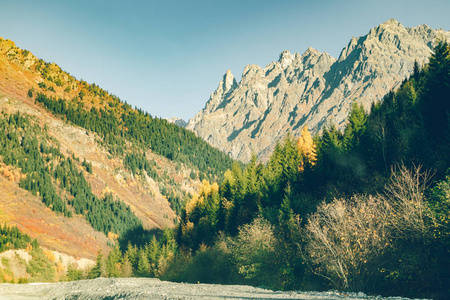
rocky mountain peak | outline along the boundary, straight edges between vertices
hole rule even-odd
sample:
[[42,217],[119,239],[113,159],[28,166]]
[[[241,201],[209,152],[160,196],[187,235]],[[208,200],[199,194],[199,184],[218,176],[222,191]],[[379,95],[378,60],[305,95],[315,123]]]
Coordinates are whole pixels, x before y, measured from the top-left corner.
[[362,38],[358,38],[352,37],[350,40],[350,41],[346,47],[342,50],[339,56],[338,61],[341,62],[345,60],[346,60],[350,53],[352,53],[357,46],[359,41]]
[[223,92],[225,92],[225,93],[234,88],[237,87],[237,82],[230,69],[228,69],[223,77],[222,84]]
[[314,55],[319,56],[321,55],[320,51],[317,50],[311,47],[308,47],[306,51],[302,54],[303,57],[308,56]]
[[403,39],[409,39],[409,35],[407,29],[400,23],[394,19],[391,19],[370,30],[369,34],[366,37],[364,41],[369,41],[374,39],[379,41],[385,44],[390,43],[396,43],[399,47],[398,43],[400,40],[399,36]]
[[254,64],[252,65],[248,65],[245,67],[242,75],[241,84],[246,84],[254,79],[256,80],[264,76],[264,74],[263,69],[258,65]]
[[8,39],[3,39],[1,36],[0,38],[0,53],[3,53],[8,51],[12,48],[16,46],[14,42]]
[[312,65],[325,61],[327,65],[329,61],[335,62],[334,61],[336,60],[327,53],[325,52],[322,53],[319,51],[311,47],[307,47],[309,48],[302,54],[300,59],[305,66],[310,65]]
[[322,53],[310,47],[301,55],[285,51],[281,53],[278,60],[267,65],[264,69],[257,65],[249,65],[245,67],[241,81],[237,83],[237,88],[231,88],[224,94],[231,81],[231,75],[228,71],[223,81],[229,83],[214,92],[207,104],[207,107],[190,120],[188,127],[210,143],[233,157],[248,162],[253,151],[263,160],[269,156],[275,144],[288,132],[298,135],[305,124],[314,133],[319,132],[330,120],[342,130],[344,126],[352,104],[355,99],[369,109],[373,101],[380,101],[386,93],[400,84],[413,70],[414,61],[424,63],[429,57],[436,38],[450,38],[450,32],[432,29],[425,25],[412,28],[406,28],[393,18],[368,31],[367,35],[359,37],[352,37],[341,53],[337,61],[326,52]]
[[282,69],[286,69],[293,61],[295,57],[289,51],[285,50],[280,54],[278,62],[281,64]]
[[399,22],[393,18],[392,18],[387,21],[380,24],[379,27],[390,28],[397,28],[399,27],[404,28],[404,26]]

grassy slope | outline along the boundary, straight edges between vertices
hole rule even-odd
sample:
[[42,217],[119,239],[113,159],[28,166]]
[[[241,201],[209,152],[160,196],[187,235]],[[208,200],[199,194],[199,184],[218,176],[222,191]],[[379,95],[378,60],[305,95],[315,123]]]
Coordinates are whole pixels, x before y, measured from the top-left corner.
[[84,218],[80,217],[68,218],[58,215],[45,206],[38,197],[32,195],[28,192],[18,187],[18,180],[12,181],[0,175],[0,195],[2,195],[0,203],[0,223],[6,223],[10,225],[15,225],[23,232],[27,233],[32,239],[36,238],[38,242],[50,249],[57,250],[75,257],[84,257],[94,259],[99,249],[106,248],[107,238],[101,233],[94,231]]

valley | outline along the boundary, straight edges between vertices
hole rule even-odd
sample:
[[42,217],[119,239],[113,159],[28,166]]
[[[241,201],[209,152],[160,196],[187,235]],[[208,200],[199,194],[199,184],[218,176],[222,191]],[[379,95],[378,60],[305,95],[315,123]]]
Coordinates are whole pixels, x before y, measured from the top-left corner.
[[[265,66],[247,65],[239,82],[228,70],[202,110],[186,124],[179,118],[165,120],[131,105],[93,83],[77,79],[54,63],[46,62],[8,40],[0,38],[0,281],[0,299],[101,299],[106,298],[183,299],[392,299],[365,295],[396,295],[445,299],[449,293],[450,211],[450,121],[450,46],[446,41],[450,33],[423,25],[409,28],[391,19],[369,30],[367,35],[351,39],[337,59],[309,47],[302,55],[283,51],[278,61]],[[349,292],[298,292],[294,291],[326,291],[331,289]]]

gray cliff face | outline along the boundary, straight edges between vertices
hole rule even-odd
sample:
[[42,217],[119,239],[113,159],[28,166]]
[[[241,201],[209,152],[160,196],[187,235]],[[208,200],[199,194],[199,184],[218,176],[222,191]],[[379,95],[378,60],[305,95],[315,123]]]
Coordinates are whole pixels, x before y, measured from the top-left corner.
[[244,70],[239,84],[228,69],[216,91],[213,92],[204,109],[191,119],[187,127],[214,146],[235,158],[245,162],[249,161],[253,152],[264,161],[268,158],[276,143],[285,136],[287,132],[292,132],[294,136],[298,136],[305,125],[316,134],[327,124],[333,123],[340,128],[344,127],[352,102],[362,103],[367,110],[373,102],[381,100],[388,91],[398,86],[412,72],[415,59],[421,64],[427,61],[438,38],[450,38],[450,33],[442,30],[434,30],[425,25],[412,28],[406,28],[398,22],[392,19],[368,31],[367,35],[357,38],[352,38],[337,60],[328,54],[309,48],[301,55],[285,51],[281,53],[278,61],[270,63],[264,69],[256,65],[248,65]]

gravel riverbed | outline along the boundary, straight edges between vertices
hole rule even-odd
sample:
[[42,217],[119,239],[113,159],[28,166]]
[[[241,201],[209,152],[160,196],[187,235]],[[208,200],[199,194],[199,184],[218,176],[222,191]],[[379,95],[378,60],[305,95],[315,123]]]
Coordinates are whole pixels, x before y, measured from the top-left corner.
[[410,298],[394,297],[368,296],[361,292],[348,294],[336,292],[284,292],[267,290],[248,286],[230,285],[198,284],[174,283],[148,278],[97,278],[99,279],[56,283],[5,284],[0,284],[0,300],[61,299],[78,299],[87,300],[106,299],[110,300],[117,299],[216,299],[234,299],[256,300],[263,299],[311,299],[324,300],[347,299],[378,299],[405,300]]

